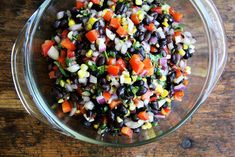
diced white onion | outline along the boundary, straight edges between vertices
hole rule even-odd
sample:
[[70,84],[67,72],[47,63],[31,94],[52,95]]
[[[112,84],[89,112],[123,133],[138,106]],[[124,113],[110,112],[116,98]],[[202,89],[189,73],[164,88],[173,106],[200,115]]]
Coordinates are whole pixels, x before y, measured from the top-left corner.
[[91,101],[89,101],[85,103],[84,106],[86,110],[92,110],[94,107],[94,103]]
[[67,68],[68,71],[72,73],[77,72],[80,68],[81,67],[77,64],[75,64]]
[[53,59],[56,60],[59,58],[59,51],[53,46],[52,45],[48,52],[48,56]]

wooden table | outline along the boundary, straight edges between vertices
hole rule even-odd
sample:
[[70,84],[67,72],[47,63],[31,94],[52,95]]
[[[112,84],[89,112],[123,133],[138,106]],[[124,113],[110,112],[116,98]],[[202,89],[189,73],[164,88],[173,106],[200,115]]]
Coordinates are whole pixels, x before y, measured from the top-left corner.
[[[194,157],[207,156],[212,157],[235,156],[235,98],[234,100],[235,92],[235,9],[234,0],[214,0],[214,1],[222,15],[225,24],[229,45],[229,59],[224,73],[216,87],[211,95],[204,105],[200,108],[190,121],[174,133],[158,142],[135,148],[117,148],[103,147],[78,141],[66,136],[60,134],[52,130],[47,126],[41,123],[27,114],[21,104],[16,94],[11,75],[10,66],[10,56],[12,46],[19,32],[29,16],[33,13],[42,2],[42,0],[1,0],[0,3],[0,156],[9,156],[14,157],[26,156],[35,157],[39,156],[45,157],[62,156],[67,157],[78,156],[91,157],[102,156],[106,157],[121,156],[146,156],[150,157],[152,156],[173,157],[177,156],[182,157],[187,156]],[[184,137],[189,137],[193,142],[192,148],[188,149],[183,149],[180,145]]]

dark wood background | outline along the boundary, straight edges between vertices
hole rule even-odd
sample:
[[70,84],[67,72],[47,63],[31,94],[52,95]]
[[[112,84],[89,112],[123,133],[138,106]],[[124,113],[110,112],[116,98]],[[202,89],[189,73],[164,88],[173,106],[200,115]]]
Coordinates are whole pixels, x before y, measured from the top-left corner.
[[[171,157],[179,156],[180,157],[189,156],[202,157],[206,156],[213,157],[230,157],[235,156],[235,98],[234,100],[235,92],[235,9],[234,0],[214,0],[214,1],[220,12],[224,21],[228,39],[229,47],[229,54],[228,63],[222,77],[211,95],[204,105],[200,108],[190,121],[174,133],[167,137],[157,142],[143,146],[134,148],[117,148],[103,147],[78,141],[60,134],[52,130],[47,126],[41,123],[27,114],[24,110],[16,94],[12,80],[10,68],[10,56],[12,46],[19,32],[29,16],[33,13],[42,2],[42,0],[1,0],[0,3],[0,156],[17,157],[23,156],[38,157],[50,157],[57,156],[70,157],[74,156],[89,157],[93,157],[102,156],[107,157],[124,156],[134,156],[139,157],[146,156],[150,157],[154,156]],[[183,149],[180,145],[184,137],[189,137],[193,142],[192,148],[188,149]]]

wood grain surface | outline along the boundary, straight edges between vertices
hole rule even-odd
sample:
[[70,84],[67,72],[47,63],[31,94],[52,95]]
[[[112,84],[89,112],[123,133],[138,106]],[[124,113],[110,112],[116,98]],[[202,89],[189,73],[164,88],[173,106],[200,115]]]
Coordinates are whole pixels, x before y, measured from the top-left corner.
[[[13,157],[29,156],[30,157],[71,157],[75,156],[86,157],[95,157],[99,156],[110,157],[120,156],[125,157],[133,156],[140,157],[144,156],[151,157],[155,156],[164,157],[183,157],[187,156],[192,157],[230,157],[235,156],[235,65],[235,9],[234,0],[214,0],[223,18],[227,34],[229,46],[229,54],[228,63],[222,77],[210,97],[197,112],[192,119],[174,133],[159,141],[151,144],[134,148],[119,148],[103,147],[78,141],[58,133],[36,120],[26,113],[16,94],[12,80],[10,66],[10,61],[11,49],[17,36],[27,19],[37,8],[43,1],[41,0],[1,0],[0,3],[0,156]],[[183,149],[181,146],[182,140],[187,137],[193,141],[191,149]]]

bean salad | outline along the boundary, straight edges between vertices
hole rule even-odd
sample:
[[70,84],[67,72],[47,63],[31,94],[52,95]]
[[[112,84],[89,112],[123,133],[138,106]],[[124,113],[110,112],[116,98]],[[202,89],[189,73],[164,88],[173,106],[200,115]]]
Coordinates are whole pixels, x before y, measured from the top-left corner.
[[54,30],[51,34],[52,38],[45,41],[42,45],[42,55],[48,63],[49,77],[54,83],[51,93],[55,103],[50,106],[56,113],[61,118],[66,116],[77,117],[81,120],[79,125],[83,125],[90,129],[95,129],[101,135],[110,134],[114,136],[119,135],[124,135],[131,138],[134,133],[139,133],[144,130],[157,126],[159,121],[169,115],[172,109],[172,101],[182,101],[189,77],[191,73],[191,68],[187,64],[188,59],[192,57],[195,50],[195,40],[190,32],[185,31],[182,23],[183,15],[172,7],[165,3],[161,3],[157,0],[77,0],[72,9],[68,10],[59,11],[52,26]]

